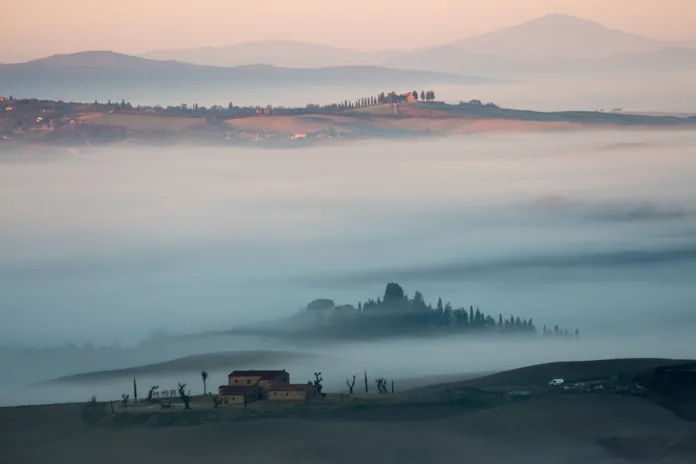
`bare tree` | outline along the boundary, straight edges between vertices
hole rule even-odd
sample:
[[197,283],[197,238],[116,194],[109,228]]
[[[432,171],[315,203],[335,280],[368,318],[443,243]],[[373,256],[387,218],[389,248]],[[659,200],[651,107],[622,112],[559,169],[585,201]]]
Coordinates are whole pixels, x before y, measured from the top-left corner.
[[147,401],[151,401],[154,393],[159,387],[158,385],[155,385],[151,386],[148,392]]
[[213,398],[214,408],[218,408],[219,406],[222,402],[223,401],[221,396],[217,395],[212,397]]
[[379,393],[388,393],[387,384],[387,380],[384,378],[379,378],[375,380],[378,390]]
[[364,373],[364,382],[365,392],[366,394],[369,393],[368,384],[368,380],[367,375],[365,370]]
[[207,395],[207,386],[208,372],[205,370],[204,369],[201,373],[201,377],[204,385],[204,395]]
[[130,396],[131,395],[123,393],[121,397],[122,398],[121,403],[122,401],[122,406],[124,409],[127,408],[128,402],[130,398]]
[[322,382],[323,382],[323,378],[321,376],[321,372],[315,372],[314,375],[315,375],[315,379],[313,382],[313,387],[316,389],[317,393],[323,396],[322,391],[323,387]]
[[190,402],[190,396],[186,393],[185,389],[186,387],[186,383],[178,383],[178,389],[179,395],[184,404],[185,409],[190,409],[189,400]]
[[346,382],[349,388],[349,392],[352,396],[353,392],[353,390],[356,380],[356,375],[353,375],[352,377],[352,381],[350,381],[347,379],[346,378]]

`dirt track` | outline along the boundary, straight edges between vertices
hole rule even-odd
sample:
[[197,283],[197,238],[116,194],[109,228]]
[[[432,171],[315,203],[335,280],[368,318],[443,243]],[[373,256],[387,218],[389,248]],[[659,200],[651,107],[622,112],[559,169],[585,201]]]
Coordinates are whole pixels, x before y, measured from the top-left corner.
[[374,417],[326,418],[303,419],[297,418],[229,421],[212,424],[153,428],[143,427],[88,426],[80,414],[84,405],[65,405],[0,409],[0,461],[11,463],[141,463],[165,462],[169,464],[192,463],[212,464],[242,460],[247,463],[350,464],[366,459],[385,464],[472,462],[481,463],[616,463],[639,462],[696,463],[696,424],[683,421],[660,407],[638,398],[609,395],[553,395],[500,407],[441,418],[424,416],[410,420],[392,421],[398,414],[378,420]]

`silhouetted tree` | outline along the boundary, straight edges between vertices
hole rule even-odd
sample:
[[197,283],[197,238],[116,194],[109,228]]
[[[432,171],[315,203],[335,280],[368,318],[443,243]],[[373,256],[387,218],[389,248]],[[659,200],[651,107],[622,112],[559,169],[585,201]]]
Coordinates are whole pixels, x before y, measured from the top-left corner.
[[123,393],[121,397],[122,398],[121,403],[122,401],[122,406],[124,409],[127,408],[129,399],[130,399],[130,396],[131,395]]
[[190,405],[189,404],[190,400],[190,396],[185,392],[186,383],[178,383],[178,390],[180,398],[184,403],[185,410],[186,409],[190,409]]
[[139,401],[138,400],[138,395],[136,379],[134,376],[133,381],[133,397],[135,402]]
[[218,408],[219,406],[222,402],[222,397],[218,396],[220,395],[216,395],[212,397],[214,405],[214,408]]
[[317,392],[317,393],[321,395],[322,394],[323,384],[322,386],[323,379],[321,376],[321,372],[316,372],[314,373],[315,379],[313,382],[313,386]]
[[364,382],[365,392],[366,394],[369,393],[368,388],[368,380],[367,375],[365,370],[364,373]]
[[150,401],[151,401],[153,397],[153,393],[160,387],[158,385],[155,385],[151,386],[148,392],[147,400]]
[[422,100],[426,100],[426,95],[424,91],[422,90],[421,89],[420,98]]
[[203,382],[204,388],[204,395],[207,395],[207,385],[208,373],[206,370],[202,370],[204,371],[201,371],[201,377]]
[[349,387],[349,393],[352,394],[353,394],[353,389],[356,381],[356,377],[354,374],[352,377],[352,381],[348,381],[350,380],[346,379],[347,386]]
[[384,295],[383,303],[387,306],[393,308],[401,308],[404,303],[408,301],[406,297],[403,289],[398,283],[391,282],[387,284]]

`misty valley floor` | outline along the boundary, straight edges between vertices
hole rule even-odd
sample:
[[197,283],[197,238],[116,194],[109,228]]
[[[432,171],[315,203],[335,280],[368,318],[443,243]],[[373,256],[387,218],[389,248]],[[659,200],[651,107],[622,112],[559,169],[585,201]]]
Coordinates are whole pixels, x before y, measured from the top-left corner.
[[[83,420],[83,404],[0,409],[0,448],[3,462],[40,463],[114,463],[165,462],[173,464],[194,462],[208,464],[229,462],[232,457],[251,463],[352,463],[364,459],[385,463],[462,462],[493,463],[566,463],[693,462],[696,457],[696,424],[683,421],[660,407],[638,398],[615,395],[590,394],[586,395],[551,395],[488,409],[451,415],[423,415],[410,420],[398,414],[377,419],[373,415],[327,418],[279,418],[259,420],[228,421],[199,425],[162,427],[124,426],[92,426]],[[444,405],[432,405],[439,410]]]

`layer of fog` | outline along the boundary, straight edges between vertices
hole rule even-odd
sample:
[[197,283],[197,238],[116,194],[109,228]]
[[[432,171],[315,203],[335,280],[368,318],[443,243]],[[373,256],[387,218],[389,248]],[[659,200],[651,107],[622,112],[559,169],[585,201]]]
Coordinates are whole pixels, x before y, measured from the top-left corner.
[[[65,342],[107,344],[117,340],[131,346],[158,329],[176,334],[221,329],[288,316],[314,298],[325,297],[351,304],[381,295],[387,281],[398,280],[410,295],[418,289],[433,303],[439,296],[457,306],[479,305],[483,312],[533,318],[538,327],[556,324],[581,331],[583,338],[608,337],[612,344],[564,350],[523,351],[512,348],[481,357],[481,363],[429,370],[431,356],[418,357],[391,344],[377,350],[370,344],[340,350],[329,347],[312,350],[355,361],[351,368],[378,361],[381,353],[392,353],[379,363],[386,376],[498,369],[545,360],[550,356],[685,356],[681,336],[659,335],[695,325],[696,275],[696,161],[694,132],[603,132],[485,136],[387,143],[353,143],[327,148],[290,150],[159,148],[117,148],[40,155],[0,154],[0,306],[3,310],[0,343],[45,347]],[[239,349],[307,349],[280,343],[197,339],[164,349],[108,350],[87,360],[70,356],[25,364],[16,358],[4,381],[21,401],[26,396],[18,386],[63,375],[146,364],[198,353]],[[412,349],[446,350],[457,360],[459,351],[489,352],[485,347],[411,340]],[[622,343],[629,334],[643,342]],[[404,367],[390,374],[390,366]]]
[[[369,144],[289,151],[186,149],[106,149],[74,155],[25,160],[10,153],[0,169],[1,228],[0,301],[6,317],[0,335],[5,343],[50,344],[69,341],[103,343],[137,341],[155,329],[186,331],[222,329],[243,323],[285,316],[318,296],[349,303],[380,295],[387,280],[398,279],[410,294],[419,289],[433,302],[439,295],[457,305],[480,305],[483,311],[533,317],[537,323],[562,324],[594,331],[629,320],[660,321],[692,314],[695,234],[694,132],[599,132],[590,133],[471,137],[433,141]],[[666,259],[630,259],[617,268],[600,259],[594,266],[587,257],[617,253],[665,253]],[[451,276],[428,272],[453,265],[471,270]],[[563,265],[563,258],[585,256],[584,266]],[[525,260],[535,263],[535,274],[525,273]],[[544,265],[547,259],[561,260],[561,265]],[[517,270],[504,266],[522,260]],[[543,200],[559,196],[560,204]]]
[[[430,84],[412,86],[435,89],[438,100],[454,103],[476,99],[494,102],[500,106],[517,109],[528,109],[542,111],[604,110],[609,111],[615,108],[637,111],[696,113],[696,86],[692,85],[696,78],[696,73],[691,72],[643,75],[637,80],[633,74],[622,75],[534,78],[498,84],[464,85]],[[328,104],[357,99],[392,90],[400,92],[411,91],[412,88],[388,88],[356,84],[349,87],[330,85],[300,85],[289,87],[250,85],[242,90],[231,92],[229,88],[191,86],[179,89],[175,92],[154,86],[120,85],[116,89],[91,86],[56,87],[44,86],[33,90],[31,94],[18,96],[70,101],[90,102],[96,100],[101,102],[126,100],[135,105],[150,105],[175,106],[185,103],[189,105],[196,103],[202,106],[227,105],[230,101],[237,106],[267,106],[304,107],[307,103]]]
[[[249,351],[248,361],[226,366],[206,364],[204,359],[180,369],[174,369],[170,372],[140,372],[136,377],[140,399],[145,397],[150,385],[158,385],[160,390],[174,390],[179,383],[186,383],[193,394],[203,394],[203,386],[200,375],[201,370],[206,369],[210,375],[207,385],[209,391],[216,391],[218,386],[226,384],[229,372],[235,369],[285,369],[290,373],[292,382],[303,383],[314,378],[313,372],[322,372],[326,393],[349,392],[346,382],[356,375],[355,392],[364,392],[364,376],[367,372],[369,390],[375,392],[374,378],[383,377],[394,382],[397,392],[434,384],[465,380],[472,374],[482,374],[547,362],[639,357],[686,359],[696,358],[696,351],[691,338],[696,325],[688,327],[656,331],[648,335],[618,334],[612,337],[584,337],[580,340],[531,339],[504,337],[453,336],[434,339],[396,339],[378,342],[330,344],[308,351],[286,345],[285,350],[294,349],[297,357],[290,361],[273,361],[272,357],[257,362],[260,352]],[[37,368],[44,368],[43,362],[24,365],[21,370],[13,372],[14,382],[0,384],[0,406],[7,405],[86,401],[93,395],[102,400],[118,400],[123,392],[133,396],[133,375],[111,375],[68,382],[30,385],[27,379],[48,374],[45,370],[37,374]],[[254,340],[246,339],[243,349],[261,349],[268,346],[268,340]],[[129,352],[131,362],[151,356],[143,349]],[[233,338],[226,338],[227,346],[240,346]],[[172,353],[180,348],[170,344],[169,349]]]

